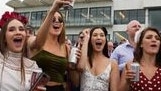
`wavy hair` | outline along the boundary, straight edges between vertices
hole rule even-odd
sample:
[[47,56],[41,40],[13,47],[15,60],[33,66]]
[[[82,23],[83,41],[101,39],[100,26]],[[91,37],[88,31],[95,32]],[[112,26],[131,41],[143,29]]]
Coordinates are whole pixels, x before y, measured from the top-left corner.
[[[93,49],[91,41],[91,37],[93,33],[96,29],[100,29],[104,32],[106,38],[108,36],[107,35],[108,33],[105,27],[95,27],[91,29],[90,32],[90,38],[88,44],[88,55],[90,67],[94,66],[92,65],[92,61]],[[104,56],[107,56],[105,57],[109,58],[108,53],[107,42],[107,38],[106,39],[106,42],[102,51]]]
[[[6,40],[6,33],[8,25],[12,20],[13,20],[15,19],[11,19],[7,21],[2,28],[0,35],[0,51],[4,57],[5,59],[6,58],[6,56],[8,52],[8,50]],[[25,44],[23,45],[22,54],[20,60],[21,58],[21,82],[23,83],[25,80],[25,73],[24,62],[23,57],[26,56],[26,52],[27,54],[26,49],[26,41],[25,39]],[[19,21],[23,24],[20,20],[16,19]],[[4,62],[5,60],[4,58]]]
[[[160,44],[161,42],[161,36],[159,32],[156,28],[150,27],[145,28],[143,31],[142,31],[139,39],[136,45],[136,49],[134,51],[134,60],[133,61],[141,63],[140,62],[143,55],[143,49],[141,47],[142,42],[145,35],[147,31],[153,31],[154,32],[158,35],[160,39]],[[161,67],[161,43],[160,46],[158,53],[156,55],[156,60],[155,58],[156,63],[154,64],[158,67]]]

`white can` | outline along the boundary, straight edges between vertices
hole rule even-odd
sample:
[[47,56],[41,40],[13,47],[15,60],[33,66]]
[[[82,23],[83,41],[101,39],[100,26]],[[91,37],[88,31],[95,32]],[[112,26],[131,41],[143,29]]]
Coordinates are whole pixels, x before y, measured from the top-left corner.
[[130,80],[133,81],[139,81],[140,76],[139,78],[140,74],[139,76],[140,67],[139,63],[134,62],[134,63],[131,64],[131,68],[135,73],[136,74],[134,78],[135,79]]
[[69,56],[69,62],[76,64],[77,62],[77,60],[76,55],[77,57],[76,53],[78,49],[77,47],[72,47],[71,52]]
[[67,10],[72,9],[74,5],[75,1],[76,0],[72,0],[72,2],[68,5],[64,5],[64,9]]

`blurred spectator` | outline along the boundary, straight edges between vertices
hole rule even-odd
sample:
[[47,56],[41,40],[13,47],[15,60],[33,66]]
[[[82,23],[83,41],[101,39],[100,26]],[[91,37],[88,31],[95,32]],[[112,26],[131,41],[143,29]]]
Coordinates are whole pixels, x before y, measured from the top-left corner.
[[111,58],[117,60],[119,67],[119,68],[121,72],[124,67],[126,62],[129,60],[133,59],[133,53],[135,45],[134,39],[136,31],[137,32],[141,27],[141,23],[140,25],[139,21],[135,20],[132,20],[132,22],[131,20],[127,26],[127,28],[126,32],[128,35],[128,41],[125,43],[120,45],[115,49],[111,55],[110,59]]
[[114,49],[117,47],[119,43],[116,41],[112,44],[114,45]]
[[65,38],[65,42],[69,48],[69,51],[71,49],[72,45],[72,43],[70,39],[68,39],[67,35]]
[[27,38],[27,47],[26,45],[27,55],[25,55],[29,58],[31,58],[33,56],[33,52],[32,52],[34,48],[30,48],[31,44],[28,43],[32,43],[30,42],[36,39],[36,37],[34,32],[34,28],[30,25],[26,25],[25,28],[26,28],[27,36],[28,40]]
[[126,39],[122,39],[119,44],[119,45],[127,42],[127,40]]
[[108,47],[108,54],[110,58],[112,51],[113,53],[114,47],[113,42],[111,41],[109,41],[107,45]]
[[35,35],[34,28],[30,25],[26,25],[27,37],[30,37],[31,35]]

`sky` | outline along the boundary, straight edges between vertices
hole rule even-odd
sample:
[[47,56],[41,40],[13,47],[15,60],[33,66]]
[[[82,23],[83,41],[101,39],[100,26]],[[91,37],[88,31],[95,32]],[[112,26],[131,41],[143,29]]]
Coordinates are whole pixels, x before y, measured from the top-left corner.
[[6,2],[10,1],[8,0],[0,0],[0,5],[1,3],[0,8],[0,19],[1,17],[5,11],[13,11],[13,8],[10,7],[6,5],[5,6]]

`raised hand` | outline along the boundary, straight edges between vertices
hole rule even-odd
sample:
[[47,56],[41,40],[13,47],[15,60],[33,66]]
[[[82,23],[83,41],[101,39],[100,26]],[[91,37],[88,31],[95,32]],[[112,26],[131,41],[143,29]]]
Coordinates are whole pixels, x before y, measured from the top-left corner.
[[52,5],[52,9],[51,7],[50,11],[57,11],[64,5],[69,5],[71,1],[72,3],[72,0],[71,0],[54,0],[53,4]]

